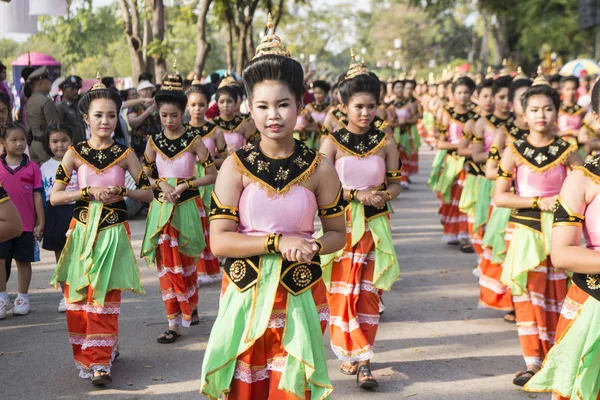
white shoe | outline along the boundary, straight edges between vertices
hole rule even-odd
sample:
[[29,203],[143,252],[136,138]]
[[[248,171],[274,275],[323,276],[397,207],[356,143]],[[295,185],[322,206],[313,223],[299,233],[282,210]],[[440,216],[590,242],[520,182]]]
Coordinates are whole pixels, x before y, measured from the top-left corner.
[[409,184],[406,182],[400,182],[400,184],[401,188],[406,190],[410,189]]
[[0,319],[4,319],[6,317],[6,313],[12,309],[12,305],[9,298],[0,298]]
[[65,313],[66,311],[66,304],[64,296],[60,301],[58,307],[58,312],[61,313]]
[[19,316],[27,315],[30,311],[30,306],[29,301],[21,297],[17,297],[15,300],[13,310],[13,315],[21,315]]

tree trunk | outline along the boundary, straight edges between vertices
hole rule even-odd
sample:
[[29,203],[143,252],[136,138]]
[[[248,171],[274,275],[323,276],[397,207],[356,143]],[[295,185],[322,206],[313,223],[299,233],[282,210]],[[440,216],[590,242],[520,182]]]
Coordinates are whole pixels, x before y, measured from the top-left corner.
[[194,69],[195,74],[199,78],[202,76],[208,54],[210,50],[210,45],[206,39],[206,17],[212,0],[201,0],[197,11],[199,11],[197,25],[197,50]]
[[[154,61],[151,56],[150,58],[147,53],[147,49],[148,45],[152,42],[153,38],[152,33],[152,23],[150,19],[144,17],[143,26],[143,49],[144,47],[143,54],[143,60],[145,67],[145,71],[150,71],[154,74]],[[156,76],[153,82],[157,83]]]
[[252,25],[250,25],[247,35],[246,40],[246,49],[247,61],[251,60],[254,56],[255,52],[254,40],[253,35],[254,34]]
[[253,20],[255,12],[259,2],[259,0],[252,0],[246,7],[238,6],[238,17],[240,25],[238,40],[238,56],[236,66],[236,72],[241,75],[243,68],[248,61],[247,42],[246,42]]
[[123,21],[129,49],[131,62],[133,84],[138,85],[138,75],[144,70],[143,59],[141,50],[142,44],[140,39],[139,22],[139,13],[136,1],[133,0],[131,4],[131,11],[127,0],[120,0]]
[[484,28],[480,50],[479,59],[481,68],[480,72],[481,71],[485,76],[487,68],[489,64],[489,28],[490,30],[489,18],[487,15],[481,14],[484,22]]
[[496,56],[495,62],[497,65],[501,64],[502,60],[510,56],[510,50],[508,42],[508,30],[506,24],[505,18],[496,14],[495,23],[492,24],[492,32],[497,45]]
[[240,33],[238,39],[238,49],[236,68],[236,72],[240,75],[242,72],[243,68],[247,61],[247,55],[246,38],[248,31],[248,26],[245,24],[243,24],[240,30]]
[[[152,17],[152,30],[153,40],[163,42],[165,39],[165,9],[163,0],[153,0]],[[165,78],[167,70],[165,55],[159,53],[157,56],[153,56],[155,65],[154,64],[155,77],[156,81],[160,82]],[[172,61],[175,61],[174,55]]]
[[[237,26],[235,24],[235,20],[231,8],[227,8],[226,11],[227,28],[226,29],[226,55],[227,67],[228,71],[233,71],[234,67],[233,46],[234,30],[238,31],[237,30]],[[237,31],[236,34],[237,37]]]

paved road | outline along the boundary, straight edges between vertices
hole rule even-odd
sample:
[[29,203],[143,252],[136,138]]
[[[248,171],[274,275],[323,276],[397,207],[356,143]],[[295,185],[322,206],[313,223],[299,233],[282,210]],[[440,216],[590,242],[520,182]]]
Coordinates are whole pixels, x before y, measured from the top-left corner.
[[[339,364],[327,346],[330,376],[334,386],[334,399],[400,399],[427,400],[441,399],[482,400],[514,400],[550,397],[543,395],[528,395],[512,385],[512,374],[523,366],[515,326],[502,321],[500,312],[477,309],[478,285],[472,271],[475,265],[474,256],[461,254],[457,248],[442,244],[439,218],[436,214],[438,201],[425,184],[433,154],[425,152],[421,158],[421,173],[410,188],[393,205],[396,211],[392,217],[393,235],[402,270],[402,278],[384,298],[387,308],[380,325],[373,368],[381,386],[376,392],[364,393],[356,388],[353,378],[342,375],[338,370]],[[121,356],[115,363],[113,370],[114,383],[105,389],[94,388],[89,382],[79,379],[73,362],[63,314],[55,311],[61,295],[47,286],[54,267],[50,253],[43,252],[43,262],[34,265],[34,276],[30,297],[34,311],[26,317],[9,317],[0,323],[0,398],[5,399],[197,399],[202,358],[211,327],[217,313],[219,284],[201,288],[199,307],[202,324],[184,331],[184,336],[173,345],[159,345],[155,339],[166,328],[163,308],[156,274],[141,261],[143,281],[147,294],[138,296],[124,292],[121,319]],[[144,221],[138,220],[132,222],[134,250],[139,253]],[[9,283],[9,292],[16,293],[16,273]]]

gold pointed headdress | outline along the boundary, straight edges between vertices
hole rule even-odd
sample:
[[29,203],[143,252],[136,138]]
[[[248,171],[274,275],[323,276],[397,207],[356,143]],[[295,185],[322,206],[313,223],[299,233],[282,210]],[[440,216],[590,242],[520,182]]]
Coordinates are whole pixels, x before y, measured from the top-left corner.
[[502,68],[500,71],[499,76],[505,76],[510,75],[510,70],[508,66],[508,61],[507,59],[503,59],[502,64]]
[[356,58],[353,49],[350,49],[351,55],[351,62],[347,73],[344,80],[348,80],[356,77],[360,75],[364,75],[369,74],[369,70],[365,67],[363,62],[356,62]]
[[431,86],[436,85],[436,81],[433,72],[430,72],[429,75],[427,84]]
[[237,81],[233,75],[228,71],[223,77],[220,83],[219,82],[218,89],[219,89],[226,86],[230,86],[236,83],[237,83]]
[[521,67],[519,66],[517,69],[517,74],[513,79],[513,81],[522,80],[529,80],[530,78],[525,75]]
[[495,74],[491,66],[489,66],[488,65],[487,70],[485,77],[486,81],[488,79],[493,79],[495,76]]
[[100,74],[98,71],[96,77],[97,81],[93,86],[90,91],[102,89],[106,89],[106,86],[102,83],[102,79]]
[[173,64],[173,70],[176,72],[173,74],[167,73],[166,78],[162,82],[161,86],[161,90],[168,91],[174,91],[183,92],[183,85],[181,80],[177,72],[177,64],[176,59]]
[[261,42],[257,47],[255,55],[253,59],[267,55],[278,55],[290,58],[290,53],[287,49],[282,43],[281,39],[274,33],[274,25],[271,13],[268,13],[267,21],[266,25],[267,29],[267,33],[262,37]]
[[191,83],[191,85],[200,85],[202,84],[200,80],[198,78],[196,74],[194,74],[194,77]]
[[539,65],[537,71],[537,76],[533,82],[532,86],[539,86],[543,85],[550,86],[549,82],[548,82],[544,76],[542,67]]

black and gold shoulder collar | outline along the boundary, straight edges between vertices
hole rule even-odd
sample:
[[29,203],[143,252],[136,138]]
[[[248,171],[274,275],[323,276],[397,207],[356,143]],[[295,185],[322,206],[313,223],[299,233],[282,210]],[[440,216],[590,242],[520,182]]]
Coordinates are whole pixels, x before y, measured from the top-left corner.
[[470,120],[476,120],[480,117],[479,116],[475,111],[471,110],[469,110],[465,113],[459,113],[454,109],[451,110],[453,111],[449,113],[450,117],[452,120],[461,124],[464,124]]
[[525,130],[521,129],[515,125],[514,120],[515,122],[514,118],[512,118],[508,121],[507,121],[504,127],[509,135],[516,141],[517,140],[523,139],[529,132],[529,130]]
[[331,111],[332,115],[338,120],[341,120],[343,119],[348,115],[338,108],[335,108],[335,109]]
[[497,117],[493,114],[489,114],[489,115],[485,117],[486,121],[496,129],[506,126],[507,123],[512,122],[513,118],[512,115],[505,119],[502,119]]
[[187,151],[194,143],[199,136],[197,130],[188,125],[186,131],[178,139],[169,139],[163,130],[151,136],[151,143],[155,150],[163,155],[166,159],[173,159],[178,157]]
[[102,172],[116,164],[127,156],[128,153],[132,151],[132,149],[115,142],[105,149],[96,149],[89,144],[88,141],[84,141],[70,147],[75,153],[77,157],[97,171]]
[[243,113],[242,112],[241,117],[245,120],[251,119],[251,114],[249,113]]
[[240,127],[240,126],[245,120],[242,116],[236,115],[232,120],[228,121],[223,120],[220,116],[213,118],[213,123],[219,127],[223,130],[227,132],[233,132]]
[[296,144],[294,152],[290,156],[279,159],[268,158],[260,149],[259,142],[248,144],[235,152],[233,156],[241,173],[260,185],[270,196],[278,195],[287,193],[293,186],[308,180],[319,164],[321,160],[321,154],[309,148],[301,141],[295,140]]
[[190,125],[189,124],[189,129],[195,134],[199,136],[204,139],[209,137],[213,134],[217,127],[214,123],[206,122],[203,126],[199,127],[194,127]]
[[368,132],[360,135],[352,133],[345,128],[343,128],[329,135],[336,144],[336,145],[346,152],[358,157],[365,157],[374,154],[384,146],[386,142],[386,135],[382,130],[372,129]]
[[330,103],[328,103],[318,104],[313,102],[312,104],[311,102],[311,106],[315,112],[322,112],[326,110],[330,105]]
[[541,147],[536,147],[530,144],[525,136],[524,138],[517,140],[512,143],[510,148],[520,160],[532,169],[538,172],[544,172],[564,163],[571,153],[577,149],[577,146],[570,143],[560,138],[556,138],[548,145]]
[[583,166],[578,166],[572,167],[581,171],[584,175],[592,180],[595,184],[600,184],[600,155],[596,155],[585,162]]
[[401,109],[402,108],[411,102],[411,99],[409,98],[404,98],[404,97],[400,100],[396,100],[392,102],[393,106],[397,108],[397,109]]
[[569,114],[570,115],[578,115],[585,111],[585,108],[577,104],[576,104],[572,106],[567,106],[563,103],[561,103],[559,109],[560,112]]
[[378,130],[383,131],[389,124],[389,122],[377,116],[376,115],[373,121],[372,120],[371,127],[372,127]]

